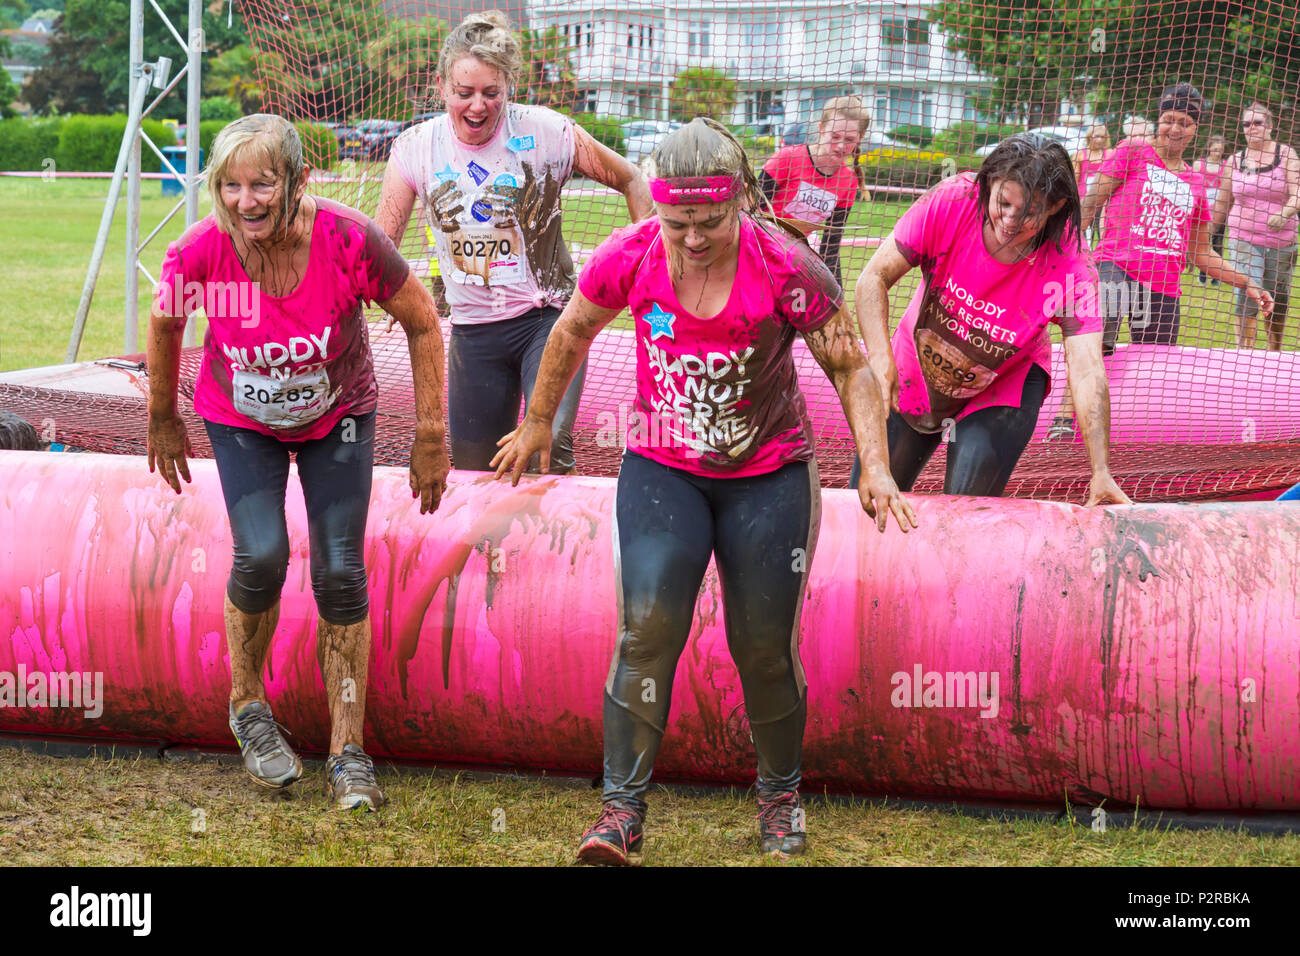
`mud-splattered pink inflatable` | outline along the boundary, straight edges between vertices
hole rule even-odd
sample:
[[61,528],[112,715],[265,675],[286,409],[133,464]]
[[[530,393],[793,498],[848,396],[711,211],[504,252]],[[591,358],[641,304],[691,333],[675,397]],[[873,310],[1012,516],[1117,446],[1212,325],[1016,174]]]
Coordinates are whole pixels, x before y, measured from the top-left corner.
[[[828,491],[803,617],[801,654],[810,686],[805,761],[807,784],[861,792],[1090,803],[1105,799],[1108,807],[1297,809],[1300,805],[1300,509],[1285,504],[1155,505],[1096,510],[1023,500],[915,499],[921,530],[878,534],[851,492]],[[401,471],[379,468],[374,485],[367,546],[374,631],[365,740],[371,754],[597,774],[601,763],[601,697],[616,627],[610,528],[615,482],[598,478],[533,479],[514,489],[471,474],[455,474],[439,512],[421,517]],[[214,466],[193,461],[194,482],[178,498],[137,458],[5,452],[0,473],[0,728],[2,732],[138,738],[232,746],[225,718],[230,679],[221,618],[231,539]],[[675,688],[670,732],[656,768],[664,777],[751,781],[754,761],[737,675],[726,650],[717,577],[709,571]],[[307,572],[305,515],[293,480],[288,515],[293,552],[267,683],[275,713],[303,749],[324,749],[329,719],[314,652],[315,611]],[[50,705],[74,675],[102,674],[102,708]],[[41,707],[19,698],[37,682],[50,688]]]

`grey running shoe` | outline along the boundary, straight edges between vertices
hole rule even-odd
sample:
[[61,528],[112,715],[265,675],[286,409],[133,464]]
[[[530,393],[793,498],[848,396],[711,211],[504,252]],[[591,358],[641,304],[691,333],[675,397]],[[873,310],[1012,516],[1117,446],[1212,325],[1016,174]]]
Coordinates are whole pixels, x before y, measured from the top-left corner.
[[804,853],[806,848],[806,835],[804,825],[804,815],[797,792],[787,792],[768,800],[759,797],[759,820],[761,853],[781,860]]
[[230,703],[230,727],[241,748],[245,769],[259,784],[272,789],[281,789],[291,784],[302,776],[303,768],[301,761],[285,741],[281,733],[282,728],[275,721],[269,708],[256,700],[243,706],[237,714]]
[[349,810],[364,807],[369,810],[378,809],[385,801],[383,793],[378,786],[372,761],[359,747],[353,744],[347,744],[340,755],[330,755],[326,763],[327,785],[331,787],[336,808]]

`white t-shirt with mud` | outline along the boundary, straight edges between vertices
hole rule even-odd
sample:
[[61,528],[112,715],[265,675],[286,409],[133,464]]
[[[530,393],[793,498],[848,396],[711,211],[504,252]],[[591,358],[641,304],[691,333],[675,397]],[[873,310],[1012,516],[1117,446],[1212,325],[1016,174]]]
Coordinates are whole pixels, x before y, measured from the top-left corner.
[[395,142],[390,161],[420,199],[431,231],[453,324],[479,324],[510,319],[541,306],[563,307],[574,289],[574,270],[571,255],[562,234],[560,190],[573,171],[574,132],[570,119],[544,107],[509,104],[496,134],[487,143],[473,147],[458,140],[446,112],[406,131]]

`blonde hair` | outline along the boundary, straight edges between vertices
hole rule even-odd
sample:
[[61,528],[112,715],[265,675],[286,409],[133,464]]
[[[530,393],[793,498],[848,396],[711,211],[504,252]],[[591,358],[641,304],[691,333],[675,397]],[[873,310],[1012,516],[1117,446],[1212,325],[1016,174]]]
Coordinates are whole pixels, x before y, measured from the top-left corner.
[[522,69],[522,52],[519,38],[512,30],[508,16],[500,10],[489,10],[467,16],[446,38],[438,59],[437,72],[444,82],[448,81],[451,68],[465,56],[472,56],[503,73],[510,88],[514,87]]
[[756,197],[762,196],[753,168],[743,147],[729,129],[711,118],[698,117],[667,135],[646,163],[646,178],[680,178],[740,175],[746,196],[740,196],[742,209],[755,212]]
[[[1108,127],[1105,124],[1097,123],[1090,126],[1085,141],[1085,143],[1090,141],[1094,133],[1099,130],[1104,134],[1105,140],[1104,149],[1108,149],[1111,145],[1111,140]],[[1091,148],[1085,145],[1085,149]]]
[[861,99],[855,95],[844,95],[831,98],[825,103],[819,124],[819,128],[838,118],[848,119],[858,122],[859,136],[864,135],[870,124],[870,113],[863,105]]
[[222,187],[231,166],[246,161],[262,168],[273,170],[282,177],[280,228],[288,228],[296,211],[292,206],[305,174],[302,144],[295,126],[281,116],[263,113],[245,116],[226,125],[216,136],[206,169],[208,189],[212,200],[213,214],[223,232],[230,234],[234,232],[234,224],[222,196]]

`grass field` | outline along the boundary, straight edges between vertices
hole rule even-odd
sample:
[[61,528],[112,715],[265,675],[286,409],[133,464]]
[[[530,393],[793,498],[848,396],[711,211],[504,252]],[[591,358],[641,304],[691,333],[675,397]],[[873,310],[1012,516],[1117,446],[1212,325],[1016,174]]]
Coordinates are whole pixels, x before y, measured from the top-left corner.
[[[599,810],[598,794],[581,781],[440,772],[382,771],[379,779],[391,802],[377,814],[332,811],[321,790],[322,770],[309,764],[306,777],[284,796],[260,791],[238,766],[139,759],[53,758],[0,747],[0,766],[7,782],[0,792],[0,857],[9,865],[565,865],[572,862],[577,839]],[[1221,866],[1300,865],[1300,835],[1259,836],[1233,831],[1171,829],[1152,814],[1135,826],[1095,831],[1072,821],[996,820],[947,811],[898,809],[885,804],[809,798],[807,808],[810,853],[790,865],[1020,865]],[[739,790],[688,792],[657,787],[650,798],[644,865],[774,865],[758,855],[754,796]]]
[[[382,779],[392,804],[378,815],[351,816],[332,813],[318,789],[319,769],[286,798],[258,792],[237,766],[140,760],[57,759],[0,747],[0,855],[9,864],[487,864],[562,864],[571,861],[574,842],[598,809],[597,795],[587,788],[543,779],[478,779],[452,774],[387,773]],[[1245,832],[1172,830],[1157,823],[1099,833],[1068,822],[999,821],[952,814],[837,802],[811,803],[808,810],[812,853],[800,863],[816,864],[1272,865],[1300,865],[1300,836],[1256,836]],[[0,262],[0,302],[0,371],[62,362],[107,188],[106,181],[0,180]],[[646,859],[647,864],[756,864],[753,795],[723,791],[700,795],[664,790],[653,795]],[[83,360],[122,353],[124,210],[119,210],[80,355]],[[1230,345],[1230,293],[1191,284],[1184,306],[1184,344]],[[619,198],[576,194],[565,201],[566,235],[580,247],[591,248],[627,217]],[[849,236],[884,236],[904,207],[882,202],[854,209]],[[378,198],[378,182],[330,188],[326,193],[370,211]],[[145,235],[172,205],[152,182],[145,185],[142,230]],[[156,276],[165,248],[183,229],[178,217],[159,235],[143,259]],[[865,246],[848,246],[843,273],[851,281],[871,254]],[[895,292],[894,311],[897,316],[916,283],[915,273]],[[422,254],[418,230],[412,230],[403,249],[411,257]],[[149,290],[144,288],[140,306],[142,344]],[[195,832],[196,810],[202,811],[203,830]]]
[[[48,184],[37,179],[4,179],[0,179],[0,222],[7,224],[0,234],[0,300],[8,304],[0,313],[0,371],[63,362],[108,187],[107,180],[59,180]],[[79,355],[82,360],[122,354],[125,293],[125,200],[118,209]],[[1202,346],[1232,346],[1230,289],[1201,287],[1187,277],[1181,343]],[[626,210],[620,197],[579,194],[565,198],[566,237],[579,248],[592,249],[615,227],[626,223]],[[886,236],[906,205],[895,200],[856,205],[846,234],[850,239]],[[365,183],[323,183],[318,192],[370,212],[378,205],[379,175],[372,165]],[[159,182],[147,181],[142,188],[141,235],[147,235],[175,203],[161,197]],[[156,278],[168,243],[178,237],[184,226],[183,211],[160,232],[143,254],[143,264]],[[870,247],[846,244],[842,259],[845,282],[852,282],[870,257]],[[913,271],[893,292],[893,315],[899,316],[920,277]],[[148,283],[142,279],[138,322],[140,350],[144,347],[149,294]],[[423,229],[411,228],[402,247],[411,258],[424,255]],[[200,210],[205,216],[210,208],[204,193]],[[1295,333],[1288,336],[1288,347],[1295,347]]]

